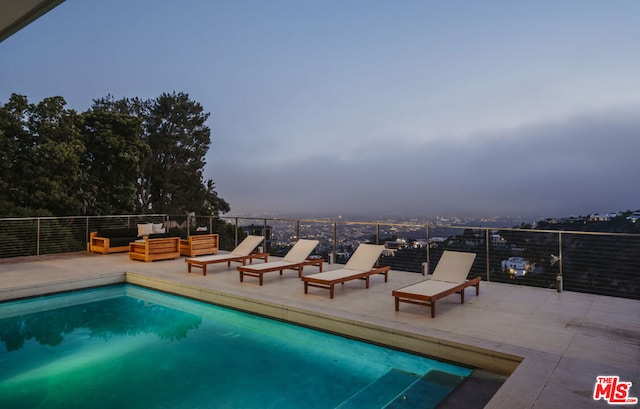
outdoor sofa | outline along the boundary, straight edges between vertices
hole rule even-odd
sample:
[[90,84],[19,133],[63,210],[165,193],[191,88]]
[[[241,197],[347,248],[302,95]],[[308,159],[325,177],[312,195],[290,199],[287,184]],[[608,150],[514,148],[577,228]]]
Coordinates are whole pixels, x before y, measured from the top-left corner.
[[152,223],[139,223],[134,227],[120,227],[102,228],[95,232],[90,232],[89,243],[89,250],[92,252],[98,252],[104,254],[128,251],[130,243],[147,238],[160,238],[178,236],[177,232],[168,233],[164,227],[163,223]]

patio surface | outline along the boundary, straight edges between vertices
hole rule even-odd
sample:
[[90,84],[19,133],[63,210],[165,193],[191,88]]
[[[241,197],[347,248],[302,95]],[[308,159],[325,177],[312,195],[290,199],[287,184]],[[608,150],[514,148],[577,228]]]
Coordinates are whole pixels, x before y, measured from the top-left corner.
[[[387,284],[381,276],[373,276],[368,290],[359,279],[336,287],[334,299],[329,299],[328,291],[311,287],[306,295],[295,271],[286,271],[281,277],[277,272],[266,274],[263,286],[259,286],[256,278],[247,277],[241,284],[234,263],[229,270],[225,264],[210,265],[205,277],[196,269],[188,275],[184,259],[146,263],[129,260],[127,253],[108,255],[80,253],[70,255],[0,260],[0,301],[126,281],[255,312],[356,337],[419,351],[426,354],[497,372],[513,372],[485,407],[490,408],[594,408],[623,407],[640,408],[640,404],[611,406],[604,400],[596,401],[592,398],[597,375],[619,376],[621,381],[632,382],[630,397],[640,397],[640,301],[487,282],[481,282],[480,295],[476,298],[474,289],[467,289],[464,306],[460,304],[459,296],[453,295],[438,302],[437,318],[431,319],[428,308],[404,303],[395,311],[392,290],[423,280],[423,275],[392,270]],[[316,266],[304,269],[304,275],[317,272]],[[325,271],[340,266],[324,264]]]

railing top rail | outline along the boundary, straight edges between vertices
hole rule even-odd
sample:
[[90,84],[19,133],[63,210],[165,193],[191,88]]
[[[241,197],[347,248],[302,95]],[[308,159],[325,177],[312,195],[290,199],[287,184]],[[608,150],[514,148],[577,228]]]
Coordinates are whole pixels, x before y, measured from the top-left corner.
[[93,216],[85,215],[87,216],[45,216],[23,217],[1,217],[0,221],[8,221],[41,220],[68,219],[96,219],[113,218],[136,217],[165,217],[167,214],[130,214],[128,215],[115,215]]
[[482,226],[475,226],[443,224],[434,224],[424,223],[418,224],[385,222],[381,221],[351,221],[324,219],[292,219],[269,217],[221,216],[220,219],[239,219],[267,221],[283,221],[307,223],[328,223],[342,225],[375,225],[399,227],[417,227],[435,229],[441,228],[450,229],[486,230],[505,231],[526,232],[539,233],[554,233],[601,236],[636,237],[640,237],[640,234],[628,233],[564,230],[541,229],[510,227]]
[[220,216],[221,219],[235,219],[258,220],[262,221],[266,220],[277,221],[298,222],[313,223],[326,223],[348,225],[361,225],[359,224],[372,225],[396,226],[413,227],[425,227],[427,224],[420,224],[400,223],[377,221],[350,221],[342,220],[320,219],[294,219],[271,217],[256,217],[234,216]]
[[505,231],[527,232],[540,233],[560,233],[565,234],[588,235],[606,236],[633,237],[640,237],[640,234],[630,233],[602,232],[590,231],[557,230],[550,229],[546,229],[516,228],[517,227],[509,228],[502,228],[480,227],[475,228],[471,227],[467,227],[470,229],[485,229]]
[[[640,234],[592,231],[561,230],[509,227],[481,226],[467,226],[447,224],[411,223],[397,223],[385,221],[355,221],[323,219],[305,219],[249,216],[218,216],[219,219],[236,219],[260,221],[275,221],[309,223],[327,223],[339,225],[373,225],[399,227],[414,228],[425,228],[436,229],[440,228],[453,229],[486,230],[540,233],[568,234],[602,236],[633,237],[640,237]],[[95,219],[135,217],[135,218],[146,217],[165,217],[178,216],[185,217],[189,215],[185,214],[167,214],[152,213],[148,214],[131,214],[96,216],[53,216],[31,217],[6,217],[0,218],[0,222],[15,221],[69,219]],[[195,216],[198,217],[215,217],[213,216]]]

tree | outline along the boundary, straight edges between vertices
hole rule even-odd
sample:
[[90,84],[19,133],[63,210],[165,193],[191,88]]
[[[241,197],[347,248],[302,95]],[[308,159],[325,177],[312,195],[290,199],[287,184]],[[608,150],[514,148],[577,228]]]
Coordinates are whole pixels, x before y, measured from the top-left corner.
[[95,101],[93,107],[135,116],[139,119],[142,127],[140,138],[150,147],[150,152],[143,162],[137,185],[137,210],[142,212],[183,214],[189,212],[197,212],[203,215],[218,215],[229,211],[229,204],[218,196],[212,180],[204,180],[203,172],[205,157],[211,143],[210,130],[206,123],[210,113],[205,113],[201,105],[191,100],[187,93],[164,93],[156,99],[147,100],[124,98],[116,101],[111,95]]
[[104,215],[113,214],[126,214],[137,211],[136,201],[137,183],[141,173],[141,167],[144,160],[150,153],[149,147],[140,137],[142,130],[140,119],[125,113],[110,111],[100,107],[94,107],[83,114],[84,123],[83,136],[84,143],[87,149],[82,161],[83,184],[81,186],[85,207],[84,214]]
[[145,178],[141,181],[141,187],[147,189],[153,211],[163,213],[183,213],[196,210],[216,215],[218,211],[228,211],[228,204],[218,197],[212,181],[203,181],[204,160],[210,144],[210,129],[205,123],[209,116],[199,103],[190,100],[188,94],[180,93],[164,93],[150,104],[149,117],[146,122],[148,143],[151,149],[151,155],[143,173]]
[[30,212],[25,209],[19,209],[15,201],[16,196],[24,196],[23,189],[17,176],[17,168],[28,159],[27,151],[34,142],[26,128],[25,119],[28,115],[29,104],[25,96],[12,94],[8,102],[0,107],[0,215],[26,215]]
[[95,214],[99,215],[135,212],[178,213],[197,212],[202,215],[218,215],[229,210],[229,204],[218,196],[212,180],[204,180],[203,175],[206,154],[210,144],[210,130],[205,123],[209,116],[198,102],[191,101],[186,93],[163,94],[154,100],[126,99],[117,100],[111,96],[93,101],[91,109],[81,114],[65,108],[66,103],[63,97],[49,97],[36,104],[30,104],[25,96],[13,94],[7,103],[0,108],[0,214],[13,216]]
[[219,216],[220,213],[225,213],[230,211],[230,205],[225,200],[218,196],[217,192],[215,190],[215,185],[212,179],[208,179],[206,182],[206,187],[205,191],[203,195],[203,200],[199,208],[200,209],[194,209],[198,214]]
[[56,215],[67,215],[78,214],[83,207],[77,190],[80,180],[80,160],[85,148],[80,138],[79,126],[81,121],[76,111],[65,109],[66,101],[61,97],[49,97],[36,104],[29,104],[26,97],[14,94],[2,110],[0,123],[3,152],[2,163],[3,182],[1,187],[6,193],[3,213],[25,210],[31,213],[46,211]]

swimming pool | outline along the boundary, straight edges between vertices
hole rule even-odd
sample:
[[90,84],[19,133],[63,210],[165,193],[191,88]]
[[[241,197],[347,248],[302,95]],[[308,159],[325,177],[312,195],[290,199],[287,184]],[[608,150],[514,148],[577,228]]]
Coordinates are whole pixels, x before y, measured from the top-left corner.
[[0,407],[23,408],[51,408],[72,407],[95,408],[131,407],[160,408],[368,408],[394,406],[393,402],[419,402],[421,407],[432,408],[471,373],[469,369],[249,314],[126,284],[0,304]]

